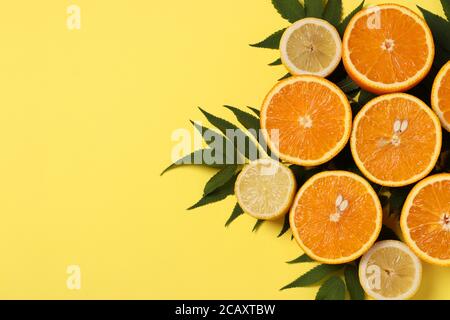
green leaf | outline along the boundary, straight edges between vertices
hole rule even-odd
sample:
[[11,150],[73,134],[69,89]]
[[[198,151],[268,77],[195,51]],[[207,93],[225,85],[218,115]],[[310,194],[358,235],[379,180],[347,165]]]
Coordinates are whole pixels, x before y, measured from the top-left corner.
[[297,185],[297,186],[301,186],[303,184],[302,179],[302,178],[305,173],[305,168],[301,166],[295,165],[290,165],[289,167],[293,173],[296,179]]
[[278,59],[269,64],[269,66],[277,66],[282,64],[282,62],[281,58],[278,58]]
[[383,224],[380,234],[377,240],[377,241],[392,240],[400,240],[397,234],[390,228]]
[[231,180],[221,187],[220,187],[213,192],[209,194],[204,196],[195,204],[189,208],[187,209],[190,210],[204,206],[213,203],[223,200],[234,193],[234,185],[237,177],[235,175]]
[[256,114],[259,119],[260,115],[260,110],[257,109],[249,106],[246,107],[249,109],[254,113],[255,113],[255,116]]
[[292,76],[290,73],[285,74],[283,77],[282,77],[279,79],[277,80],[280,81],[287,79]]
[[365,1],[362,1],[359,6],[352,11],[338,26],[337,28],[341,36],[341,38],[344,34],[345,30],[347,27],[350,21],[356,13],[358,13],[364,6]]
[[342,19],[342,13],[343,9],[342,4],[342,0],[328,0],[324,11],[323,18],[329,22],[336,27],[338,26]]
[[440,70],[450,59],[450,51],[445,50],[440,44],[436,43],[435,46],[435,54],[434,67],[438,70]]
[[[241,155],[238,151],[234,146],[231,141],[221,134],[196,122],[190,121],[194,127],[200,134],[206,143],[206,144],[212,148],[206,150],[212,150],[213,156],[218,152],[218,158],[222,156],[223,161],[219,163],[223,164],[221,167],[225,166],[227,164],[232,164],[242,162]],[[228,154],[227,151],[229,147],[233,148],[235,154]],[[205,135],[208,133],[208,136]]]
[[358,98],[358,102],[361,106],[361,107],[368,103],[370,100],[374,99],[377,95],[374,94],[370,92],[363,90],[362,89]]
[[300,0],[272,0],[272,3],[275,8],[282,17],[292,23],[293,23],[305,17],[305,11],[302,5],[299,1]]
[[347,265],[345,269],[344,274],[346,284],[348,291],[349,291],[351,300],[365,300],[365,294],[363,289],[361,286],[359,279],[358,271],[356,267],[352,265]]
[[[211,129],[191,120],[190,121],[194,127],[200,134],[207,144],[210,145],[219,139],[223,140],[222,141],[222,145],[225,146],[226,140],[226,138],[221,134]],[[212,137],[214,137],[214,139],[205,139],[205,132],[209,132]]]
[[360,89],[358,85],[349,77],[347,76],[346,78],[336,84],[344,93],[350,93],[356,90]]
[[297,279],[291,283],[282,288],[281,290],[298,287],[304,287],[309,286],[315,284],[324,278],[332,273],[338,271],[344,267],[341,265],[329,265],[323,264],[318,266],[317,266],[301,276]]
[[316,296],[316,300],[345,300],[345,285],[343,281],[340,277],[336,276],[333,276],[323,283],[318,292]]
[[[226,160],[224,156],[222,154],[222,159],[221,164],[215,164],[211,158],[210,160],[212,161],[205,162],[204,152],[206,151],[210,151],[210,149],[203,149],[192,152],[191,154],[185,156],[178,160],[174,163],[167,167],[161,174],[161,176],[165,174],[167,172],[178,167],[189,165],[199,165],[216,168],[220,168],[225,166]],[[198,163],[197,159],[198,161],[199,158],[202,162]]]
[[265,220],[257,220],[257,221],[254,226],[252,230],[252,232],[256,232],[258,231],[262,224],[263,222],[264,224]]
[[321,18],[324,10],[324,4],[323,0],[306,0],[304,1],[305,5],[306,16],[310,17]]
[[287,262],[289,264],[305,263],[312,262],[316,262],[308,256],[309,255],[304,254],[295,259]]
[[286,28],[283,29],[278,31],[272,34],[264,40],[260,42],[255,44],[251,44],[250,46],[254,47],[272,49],[279,49],[280,45],[281,38]]
[[282,229],[278,235],[278,237],[280,237],[282,236],[290,229],[289,214],[286,214],[284,220],[283,226]]
[[450,0],[441,0],[441,3],[445,14],[448,21],[450,21]]
[[[228,121],[215,116],[211,114],[200,108],[198,109],[204,114],[208,121],[220,130],[240,153],[244,155],[247,159],[254,160],[258,159],[258,148],[254,143],[244,131]],[[231,132],[235,136],[233,137],[228,136]]]
[[418,6],[422,13],[433,34],[434,38],[438,43],[442,47],[450,52],[450,23],[444,19],[437,15],[428,11],[422,7]]
[[228,165],[223,168],[218,172],[209,180],[205,186],[204,191],[204,195],[207,195],[213,192],[224,185],[225,184],[230,180],[232,179],[235,174],[237,170],[238,166],[234,164],[230,165]]
[[399,214],[401,211],[408,195],[412,189],[411,185],[406,187],[396,188],[390,188],[391,196],[389,200],[390,204],[390,213],[393,214]]
[[238,203],[236,203],[236,204],[231,215],[227,221],[225,225],[225,227],[227,227],[236,219],[245,212],[243,210]]
[[225,105],[224,107],[228,109],[233,112],[237,119],[248,131],[253,134],[258,141],[258,136],[260,128],[260,120],[256,117],[235,107]]

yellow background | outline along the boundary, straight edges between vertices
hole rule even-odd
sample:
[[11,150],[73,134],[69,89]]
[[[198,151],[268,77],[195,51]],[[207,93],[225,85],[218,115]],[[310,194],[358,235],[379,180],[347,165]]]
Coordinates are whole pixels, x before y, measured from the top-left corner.
[[[160,171],[170,163],[172,146],[171,133],[178,128],[191,128],[188,119],[203,120],[196,106],[203,106],[211,112],[232,118],[231,114],[223,110],[222,104],[259,106],[265,93],[285,71],[280,67],[268,67],[267,63],[278,57],[276,51],[257,49],[248,46],[287,24],[273,8],[269,0],[178,0],[166,1],[144,0],[122,0],[26,1],[3,1],[0,12],[0,257],[0,298],[49,298],[242,299],[312,299],[317,288],[277,291],[310,267],[306,265],[288,265],[284,262],[302,253],[288,234],[277,240],[280,223],[264,224],[257,234],[251,232],[254,221],[246,216],[241,217],[227,229],[223,225],[232,210],[234,199],[189,212],[184,210],[200,198],[203,185],[214,171],[196,168],[178,169],[160,178]],[[450,298],[450,270],[426,265],[423,284],[417,298],[427,299]],[[71,264],[80,265],[82,273],[82,288],[78,292],[66,289],[66,267]],[[71,3],[81,6],[82,30],[69,31],[66,26],[66,9]],[[396,1],[410,6],[414,2],[441,14],[439,0],[406,1]],[[344,1],[346,14],[360,1]]]

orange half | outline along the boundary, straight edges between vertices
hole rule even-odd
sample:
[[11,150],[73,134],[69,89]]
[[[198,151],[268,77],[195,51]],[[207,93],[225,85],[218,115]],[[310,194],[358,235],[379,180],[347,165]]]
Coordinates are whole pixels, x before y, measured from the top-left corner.
[[349,75],[359,86],[368,91],[379,94],[407,91],[419,83],[429,72],[433,63],[435,52],[433,36],[425,21],[419,16],[408,8],[394,4],[384,4],[382,5],[372,6],[361,11],[352,18],[345,32],[343,40],[343,63]]
[[290,225],[296,240],[305,253],[313,259],[326,264],[340,264],[352,261],[364,254],[374,243],[379,235],[382,223],[382,208],[379,200],[374,190],[366,180],[355,174],[343,171],[330,171],[317,174],[310,179],[302,186],[297,195],[290,213]]
[[290,78],[279,83],[268,94],[263,104],[261,112],[261,129],[270,149],[281,159],[291,163],[306,166],[315,166],[329,161],[341,151],[347,143],[351,133],[352,113],[350,105],[346,96],[335,84],[323,78],[309,75],[303,75]]
[[450,266],[450,174],[439,174],[427,178],[419,183],[413,188],[408,197],[403,208],[401,218],[401,227],[403,235],[405,241],[417,255],[425,261],[433,264],[445,266]]
[[438,117],[426,104],[417,98],[407,94],[400,93],[381,96],[370,101],[355,117],[351,140],[351,150],[355,161],[359,168],[369,180],[383,186],[397,187],[404,186],[417,182],[429,174],[435,166],[440,154],[442,143],[442,131]]
[[450,60],[440,71],[437,76],[433,85],[431,102],[432,100],[432,107],[439,117],[442,125],[446,130],[450,132],[450,68]]

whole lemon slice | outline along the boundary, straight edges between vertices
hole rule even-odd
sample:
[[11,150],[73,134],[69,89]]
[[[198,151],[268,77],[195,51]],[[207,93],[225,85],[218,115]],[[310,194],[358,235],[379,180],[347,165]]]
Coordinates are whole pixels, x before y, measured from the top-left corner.
[[359,270],[360,282],[365,292],[371,297],[378,300],[403,300],[411,298],[417,292],[421,282],[422,274],[422,266],[420,261],[407,245],[399,241],[388,240],[376,243],[362,258],[360,263]]
[[288,168],[277,161],[270,159],[261,159],[246,165],[238,177],[235,186],[235,192],[239,204],[244,212],[258,219],[265,220],[274,220],[281,217],[287,213],[293,200],[296,189],[296,181],[293,172]]
[[313,18],[306,18],[298,21],[288,28],[283,35],[280,43],[281,59],[286,68],[294,75],[310,74],[325,77],[329,75],[336,69],[340,62],[342,54],[342,48],[340,36],[334,26],[324,20]]

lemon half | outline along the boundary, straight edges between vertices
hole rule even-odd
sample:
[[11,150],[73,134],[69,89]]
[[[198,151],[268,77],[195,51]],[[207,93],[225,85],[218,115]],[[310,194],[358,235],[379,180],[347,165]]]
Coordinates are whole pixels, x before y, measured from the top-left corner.
[[362,258],[360,263],[359,270],[360,282],[365,292],[371,297],[378,300],[404,300],[413,297],[418,290],[421,282],[422,274],[422,265],[419,259],[407,245],[399,241],[388,240],[376,243]]
[[239,204],[244,212],[258,219],[267,220],[274,220],[283,216],[288,212],[293,200],[296,189],[296,182],[295,177],[291,170],[279,162],[271,159],[261,159],[246,165],[238,177],[235,186],[235,192]]
[[324,20],[315,18],[306,18],[296,22],[285,31],[280,42],[281,59],[286,68],[294,75],[309,74],[324,77],[326,77],[334,71],[340,63],[342,55],[342,43],[338,32],[334,26]]

